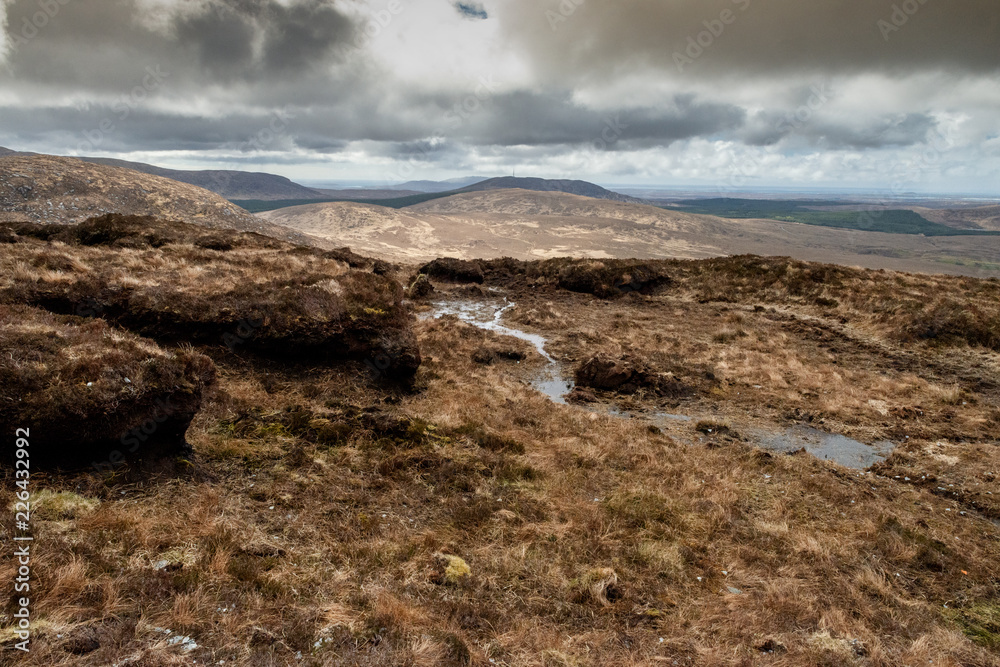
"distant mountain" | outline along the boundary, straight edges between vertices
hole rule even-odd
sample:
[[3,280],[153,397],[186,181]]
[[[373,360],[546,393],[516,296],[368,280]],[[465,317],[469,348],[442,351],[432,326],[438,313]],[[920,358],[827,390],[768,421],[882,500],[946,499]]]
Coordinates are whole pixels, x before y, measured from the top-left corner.
[[17,152],[4,147],[0,147],[0,156],[2,156],[16,153]]
[[202,170],[196,171],[169,169],[143,163],[133,162],[109,158],[97,158],[85,157],[79,159],[92,163],[125,168],[186,183],[200,187],[220,195],[226,199],[247,200],[320,199],[326,196],[321,192],[298,184],[285,177],[266,173],[231,170]]
[[460,189],[460,192],[471,192],[492,190],[517,189],[544,192],[560,192],[599,199],[629,203],[646,204],[644,200],[614,192],[592,183],[579,180],[561,180],[534,178],[500,177],[486,180]]
[[411,181],[398,185],[389,187],[390,190],[411,191],[422,193],[431,193],[446,192],[476,184],[489,180],[485,177],[478,177],[474,176],[456,178],[440,181],[423,180]]

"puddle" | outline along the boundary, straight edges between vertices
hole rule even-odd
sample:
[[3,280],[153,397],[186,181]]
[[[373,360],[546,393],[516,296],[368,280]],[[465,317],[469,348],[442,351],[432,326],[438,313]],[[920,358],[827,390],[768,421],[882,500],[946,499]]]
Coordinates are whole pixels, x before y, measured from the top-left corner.
[[[886,458],[896,446],[888,440],[869,445],[842,435],[832,434],[807,426],[798,425],[779,431],[756,429],[745,430],[752,442],[765,449],[780,453],[792,452],[803,448],[816,458],[830,461],[849,468],[865,469]],[[500,304],[469,302],[432,302],[432,311],[421,315],[421,319],[432,319],[445,315],[452,315],[465,322],[486,330],[520,339],[532,344],[548,363],[529,381],[532,386],[558,404],[566,405],[565,395],[574,390],[575,382],[565,376],[563,367],[545,349],[546,340],[544,336],[529,333],[501,324],[503,315],[516,305],[505,300]],[[665,425],[669,422],[690,422],[696,419],[692,416],[659,412],[635,414],[608,405],[582,408],[626,419],[644,419],[655,425]]]
[[802,448],[818,459],[831,461],[843,466],[858,469],[865,469],[885,459],[896,448],[892,442],[883,441],[868,445],[842,435],[828,433],[811,427],[799,425],[780,432],[750,431],[751,436],[764,448],[781,453],[791,452]]

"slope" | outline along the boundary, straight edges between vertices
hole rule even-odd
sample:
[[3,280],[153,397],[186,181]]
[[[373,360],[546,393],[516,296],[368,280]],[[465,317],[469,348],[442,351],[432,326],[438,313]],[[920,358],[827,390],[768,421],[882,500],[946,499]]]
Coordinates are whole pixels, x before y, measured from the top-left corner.
[[303,237],[260,220],[214,193],[188,184],[120,167],[95,164],[72,158],[44,155],[14,153],[0,157],[0,221],[26,221],[57,224],[77,223],[91,217],[109,213],[159,216],[196,223],[204,227],[256,232],[288,240],[302,241]]

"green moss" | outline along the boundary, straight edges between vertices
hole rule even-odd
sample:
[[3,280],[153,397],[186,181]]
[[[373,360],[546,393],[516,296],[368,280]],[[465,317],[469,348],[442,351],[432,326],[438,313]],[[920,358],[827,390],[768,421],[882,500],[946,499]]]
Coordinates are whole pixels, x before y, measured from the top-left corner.
[[990,649],[1000,649],[1000,603],[983,603],[960,609],[949,609],[945,611],[945,616],[960,627],[965,635],[975,643]]
[[454,585],[460,584],[468,580],[471,576],[472,572],[470,567],[465,560],[455,555],[449,554],[436,554],[435,557],[439,562],[442,572],[443,583]]

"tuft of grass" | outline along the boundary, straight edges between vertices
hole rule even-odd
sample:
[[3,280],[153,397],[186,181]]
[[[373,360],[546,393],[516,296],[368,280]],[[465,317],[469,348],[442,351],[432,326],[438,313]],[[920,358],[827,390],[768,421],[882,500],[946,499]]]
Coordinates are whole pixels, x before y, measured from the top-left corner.
[[100,500],[96,498],[90,498],[68,491],[53,491],[49,489],[43,489],[32,496],[32,516],[42,520],[53,521],[73,519],[79,519],[96,510],[100,504]]
[[594,603],[604,607],[608,607],[621,599],[623,594],[618,584],[618,576],[613,568],[594,568],[587,571],[578,579],[572,583],[572,601],[583,604]]

